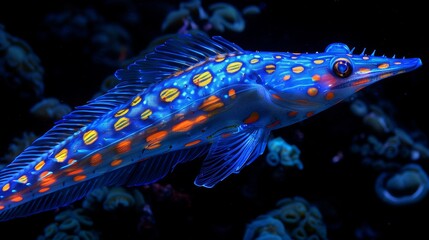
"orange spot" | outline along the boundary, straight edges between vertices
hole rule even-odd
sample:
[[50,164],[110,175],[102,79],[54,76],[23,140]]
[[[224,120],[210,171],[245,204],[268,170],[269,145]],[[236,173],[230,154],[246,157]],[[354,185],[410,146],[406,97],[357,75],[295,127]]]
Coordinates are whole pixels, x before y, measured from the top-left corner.
[[321,75],[316,74],[312,76],[312,80],[315,81],[319,81],[321,77],[319,76]]
[[10,201],[15,202],[19,202],[23,200],[23,197],[20,195],[13,195],[12,197],[11,195]]
[[84,180],[85,178],[86,180],[86,175],[79,175],[74,177],[73,176],[73,180],[77,182],[80,181]]
[[184,132],[188,131],[192,128],[193,124],[194,123],[190,120],[185,120],[173,126],[172,129],[173,132]]
[[259,118],[259,114],[256,112],[252,112],[248,118],[244,120],[245,125],[246,124],[250,124],[256,122]]
[[277,100],[282,100],[282,99],[279,95],[275,94],[272,94],[272,97]]
[[219,54],[215,56],[215,61],[217,62],[221,62],[225,60],[226,56],[223,54]]
[[224,106],[224,103],[217,97],[213,95],[211,96],[205,100],[204,101],[200,106],[199,109],[203,110],[204,111],[212,111],[216,109]]
[[230,98],[235,99],[236,95],[235,96],[236,93],[234,89],[230,89],[228,92],[229,97],[232,97]]
[[68,176],[76,175],[81,173],[85,171],[81,168],[79,168],[74,170],[73,170],[67,173]]
[[222,138],[226,138],[232,135],[232,133],[225,133],[221,134],[221,136]]
[[2,205],[0,205],[0,210],[3,210],[5,207]]
[[288,112],[288,114],[289,117],[293,117],[297,116],[298,112],[296,111],[292,111]]
[[197,117],[196,117],[194,121],[195,124],[198,124],[203,122],[207,120],[207,116],[205,115],[201,115]]
[[361,73],[367,73],[371,71],[369,68],[360,68],[358,71]]
[[294,73],[300,73],[304,71],[304,67],[300,66],[295,66],[297,67],[293,67],[292,70]]
[[313,61],[315,64],[320,64],[324,62],[324,60],[322,59],[317,59]]
[[183,146],[188,147],[189,147],[197,144],[201,142],[202,141],[198,139],[187,143]]
[[132,141],[130,140],[124,140],[120,142],[119,142],[117,146],[116,145],[116,150],[118,154],[126,153],[127,152],[131,150],[131,145]]
[[145,149],[150,150],[155,149],[161,146],[162,145],[158,142],[154,142],[156,143],[151,143],[146,146]]
[[50,175],[46,177],[42,179],[41,178],[40,185],[40,186],[45,187],[49,186],[56,182],[56,178],[52,175]]
[[357,86],[368,83],[369,82],[371,81],[367,78],[365,78],[363,79],[357,80],[353,82],[352,83],[353,86]]
[[309,89],[308,87],[307,93],[308,95],[313,97],[317,95],[318,91],[318,89],[314,87],[310,87]]
[[275,71],[276,67],[276,65],[272,64],[267,65],[265,67],[265,71],[269,74],[273,73]]
[[325,97],[326,100],[330,100],[334,98],[334,93],[332,92],[328,92]]
[[278,125],[279,123],[280,125],[280,120],[277,120],[271,123],[266,126],[268,128],[272,128]]
[[283,78],[284,81],[286,81],[290,79],[292,77],[289,75],[285,75]]
[[10,184],[9,183],[5,184],[2,188],[2,191],[6,191],[10,189]]
[[151,142],[159,142],[165,138],[167,136],[168,132],[164,130],[165,131],[160,131],[148,136],[146,139],[146,141],[150,143]]
[[45,171],[41,173],[39,177],[40,179],[41,177],[41,179],[49,176],[53,173],[51,171]]
[[37,172],[39,170],[45,165],[45,161],[43,160],[41,161],[37,164],[36,165],[34,168]]
[[305,115],[308,117],[310,117],[314,115],[314,112],[309,112]]
[[385,69],[389,67],[389,64],[388,63],[385,63],[381,64],[377,67],[380,69]]
[[99,165],[102,161],[102,155],[99,153],[97,153],[92,156],[90,158],[89,162],[91,166],[95,166]]
[[42,188],[37,192],[43,193],[48,191],[49,190],[51,189],[48,187],[44,187],[46,188]]

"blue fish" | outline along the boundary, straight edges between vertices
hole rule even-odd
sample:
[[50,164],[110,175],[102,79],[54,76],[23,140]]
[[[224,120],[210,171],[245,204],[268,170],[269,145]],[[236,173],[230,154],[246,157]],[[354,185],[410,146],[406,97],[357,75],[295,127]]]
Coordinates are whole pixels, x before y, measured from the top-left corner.
[[422,64],[419,58],[398,59],[364,54],[354,54],[344,43],[332,43],[321,53],[302,53],[247,51],[219,36],[209,37],[202,34],[187,34],[168,40],[145,57],[114,73],[120,83],[107,93],[77,108],[58,122],[42,136],[36,140],[0,172],[0,221],[26,216],[67,205],[83,197],[95,188],[114,185],[133,186],[148,184],[158,181],[174,169],[176,165],[205,156],[199,173],[194,182],[197,186],[211,188],[231,174],[237,173],[256,159],[264,152],[270,132],[304,120],[336,104],[361,89],[383,79],[416,69]]

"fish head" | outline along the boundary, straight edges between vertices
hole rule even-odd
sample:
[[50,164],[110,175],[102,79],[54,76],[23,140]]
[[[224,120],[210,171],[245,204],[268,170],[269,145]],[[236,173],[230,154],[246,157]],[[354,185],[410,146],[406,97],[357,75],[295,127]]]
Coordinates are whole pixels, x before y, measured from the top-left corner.
[[423,64],[419,58],[389,58],[385,56],[375,56],[374,53],[368,55],[363,53],[355,55],[346,44],[340,43],[333,43],[328,45],[323,53],[301,54],[297,53],[293,53],[282,59],[277,64],[278,73],[271,81],[266,84],[274,102],[291,111],[297,112],[302,111],[314,113],[319,112],[345,99],[360,90],[383,79],[414,70]]

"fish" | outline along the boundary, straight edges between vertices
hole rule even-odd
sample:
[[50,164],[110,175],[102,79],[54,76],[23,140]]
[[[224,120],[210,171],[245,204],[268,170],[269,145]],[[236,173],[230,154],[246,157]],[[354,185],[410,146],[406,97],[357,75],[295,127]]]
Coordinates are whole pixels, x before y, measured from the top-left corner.
[[76,108],[55,123],[53,127],[32,143],[8,165],[0,170],[0,221],[23,217],[66,206],[82,198],[95,188],[106,186],[141,186],[157,182],[173,171],[177,165],[198,159],[202,160],[200,170],[193,183],[198,187],[212,188],[232,174],[237,174],[264,153],[271,132],[305,120],[337,104],[360,90],[381,80],[414,70],[422,65],[421,58],[391,58],[364,53],[356,54],[344,43],[336,42],[329,44],[323,52],[305,53],[270,51],[248,51],[222,37],[187,33],[167,40],[149,53],[115,72],[118,84],[103,95],[99,96]]

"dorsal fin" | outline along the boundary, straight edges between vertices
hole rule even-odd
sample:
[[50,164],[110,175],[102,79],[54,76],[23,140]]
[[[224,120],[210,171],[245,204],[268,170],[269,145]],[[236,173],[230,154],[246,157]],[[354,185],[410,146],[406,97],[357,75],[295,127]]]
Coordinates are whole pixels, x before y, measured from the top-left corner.
[[211,38],[201,33],[195,34],[179,34],[176,38],[172,38],[168,40],[163,44],[155,48],[154,51],[146,55],[143,59],[137,60],[126,68],[116,71],[115,75],[118,79],[127,81],[131,79],[141,79],[155,83],[160,81],[178,71],[186,69],[194,65],[218,54],[237,53],[245,52],[245,51],[235,44],[230,42],[219,36],[215,36]]

